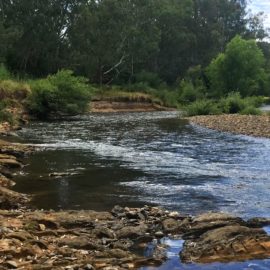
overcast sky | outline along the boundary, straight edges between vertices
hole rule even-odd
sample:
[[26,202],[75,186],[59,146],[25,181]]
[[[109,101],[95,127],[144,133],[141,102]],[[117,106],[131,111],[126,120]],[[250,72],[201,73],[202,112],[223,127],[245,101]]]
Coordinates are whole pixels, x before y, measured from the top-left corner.
[[267,15],[266,21],[265,22],[265,26],[270,27],[270,0],[252,0],[252,3],[250,5],[251,10],[255,13],[262,11]]

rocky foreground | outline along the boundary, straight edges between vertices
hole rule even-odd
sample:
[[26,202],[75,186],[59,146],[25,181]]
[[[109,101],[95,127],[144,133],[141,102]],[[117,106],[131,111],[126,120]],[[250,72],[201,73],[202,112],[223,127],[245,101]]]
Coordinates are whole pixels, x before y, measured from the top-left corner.
[[235,134],[240,134],[252,136],[257,137],[263,137],[270,138],[270,116],[268,115],[254,116],[256,115],[245,115],[231,114],[229,115],[219,115],[199,116],[189,117],[188,120],[192,123],[196,124],[212,129],[225,132],[229,132]]
[[185,216],[177,212],[171,212],[155,207],[146,206],[142,208],[123,208],[117,205],[110,212],[80,211],[43,211],[30,209],[27,205],[30,199],[28,196],[14,192],[9,189],[14,183],[11,179],[13,171],[23,167],[21,160],[24,155],[28,155],[34,150],[32,147],[0,141],[0,269],[99,269],[108,270],[137,269],[142,266],[158,266],[166,260],[166,247],[159,240],[165,237],[169,237],[186,240],[179,256],[184,263],[196,262],[201,263],[222,262],[252,259],[270,258],[270,238],[262,228],[270,223],[270,219],[255,218],[248,221],[223,213],[208,213],[195,217]]

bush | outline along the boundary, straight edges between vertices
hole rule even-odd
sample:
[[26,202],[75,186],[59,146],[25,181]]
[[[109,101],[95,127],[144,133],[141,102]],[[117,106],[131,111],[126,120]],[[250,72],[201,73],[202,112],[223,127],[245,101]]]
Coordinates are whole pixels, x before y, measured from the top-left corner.
[[63,114],[72,115],[84,112],[87,108],[90,100],[92,89],[87,83],[86,79],[82,77],[77,77],[73,76],[73,72],[68,70],[61,70],[57,74],[49,76],[45,79],[34,81],[31,82],[32,94],[29,98],[27,103],[28,107],[30,113],[37,116],[39,118],[47,118],[53,115],[61,115]]
[[233,92],[229,94],[228,95],[227,97],[220,100],[219,105],[220,108],[222,112],[230,114],[234,114],[238,113],[243,110],[246,106],[244,99],[243,100],[238,92]]
[[5,100],[4,100],[0,102],[0,122],[9,122],[11,124],[15,124],[15,120],[13,115],[12,113],[8,111],[8,102]]
[[199,99],[203,99],[204,97],[204,89],[201,87],[195,87],[192,83],[188,81],[182,80],[180,84],[180,102],[185,104],[186,103],[193,102]]
[[10,80],[4,80],[0,82],[0,100],[6,99],[7,98],[11,99],[22,100],[26,98],[30,95],[31,91],[30,87],[28,84],[20,82],[18,82]]
[[145,92],[147,93],[153,97],[155,101],[155,103],[157,103],[163,106],[172,107],[176,108],[180,104],[178,103],[179,97],[179,93],[176,91],[163,88],[165,89],[158,89],[160,90],[154,89],[150,89],[147,91]]
[[11,124],[12,125],[16,124],[14,123],[16,122],[12,113],[6,110],[0,110],[0,122],[7,122]]
[[222,113],[220,109],[218,107],[216,103],[210,100],[198,100],[187,106],[184,109],[187,115],[187,116],[206,115],[215,115],[220,114]]
[[156,73],[149,72],[145,71],[141,71],[141,72],[135,75],[135,79],[136,83],[143,83],[153,88],[158,88],[163,82]]
[[261,111],[253,106],[247,106],[247,107],[243,109],[240,113],[240,114],[245,115],[261,115],[262,113]]
[[10,73],[4,65],[5,64],[0,64],[0,81],[3,80],[7,80],[11,78],[12,77]]
[[252,97],[248,97],[244,98],[245,103],[247,103],[247,104],[256,108],[260,107],[261,106],[265,103],[265,101],[264,97],[260,96],[250,96]]

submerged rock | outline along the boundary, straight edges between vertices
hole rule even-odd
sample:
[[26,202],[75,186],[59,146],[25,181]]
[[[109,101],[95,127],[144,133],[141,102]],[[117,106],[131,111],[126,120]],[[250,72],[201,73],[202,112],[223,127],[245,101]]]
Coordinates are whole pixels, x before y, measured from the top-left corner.
[[239,261],[246,260],[268,258],[270,255],[270,237],[261,229],[250,228],[239,225],[229,225],[221,228],[209,230],[196,239],[186,241],[184,245],[183,250],[180,255],[183,262],[187,263],[194,262],[202,263],[221,262]]

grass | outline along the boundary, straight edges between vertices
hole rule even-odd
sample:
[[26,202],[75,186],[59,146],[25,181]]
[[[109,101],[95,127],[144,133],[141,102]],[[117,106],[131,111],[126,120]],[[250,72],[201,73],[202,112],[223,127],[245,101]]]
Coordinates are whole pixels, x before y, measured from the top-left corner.
[[93,100],[103,100],[121,102],[142,102],[156,104],[163,106],[177,108],[179,104],[178,101],[178,95],[177,91],[166,89],[165,88],[161,89],[154,89],[144,84],[143,87],[140,87],[142,84],[136,84],[123,86],[123,87],[118,86],[114,86],[101,89],[96,89],[94,95]]
[[232,114],[255,115],[259,115],[263,113],[258,109],[263,103],[265,98],[259,97],[253,97],[241,98],[240,93],[231,93],[226,97],[219,100],[210,99],[206,99],[198,100],[184,107],[184,112],[185,110],[187,116],[206,115],[216,115],[225,113],[226,114]]

